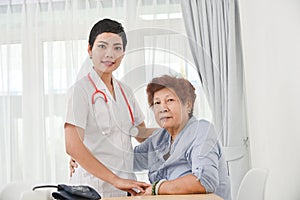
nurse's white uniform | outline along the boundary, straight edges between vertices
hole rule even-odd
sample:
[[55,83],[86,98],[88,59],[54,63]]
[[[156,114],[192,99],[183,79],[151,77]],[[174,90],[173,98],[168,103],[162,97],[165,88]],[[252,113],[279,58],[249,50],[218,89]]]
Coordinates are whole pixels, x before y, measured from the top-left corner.
[[[79,80],[72,88],[69,95],[67,106],[66,118],[65,122],[83,128],[85,133],[83,142],[96,158],[117,175],[126,179],[136,179],[133,170],[133,152],[129,130],[132,126],[132,121],[130,115],[129,109],[123,96],[120,88],[115,78],[113,76],[113,83],[116,101],[112,96],[103,82],[95,71],[91,70],[90,75],[97,88],[106,94],[108,102],[106,105],[102,95],[98,92],[95,96],[95,103],[93,109],[92,100],[92,96],[95,91],[95,89],[87,76]],[[95,177],[79,166],[70,180],[70,184],[88,184],[97,190],[102,197],[123,196],[127,196],[126,192],[117,189],[111,185]],[[124,92],[132,110],[134,118],[134,124],[138,125],[144,121],[144,116],[136,101],[130,88],[121,83]],[[96,124],[96,118],[98,119]]]

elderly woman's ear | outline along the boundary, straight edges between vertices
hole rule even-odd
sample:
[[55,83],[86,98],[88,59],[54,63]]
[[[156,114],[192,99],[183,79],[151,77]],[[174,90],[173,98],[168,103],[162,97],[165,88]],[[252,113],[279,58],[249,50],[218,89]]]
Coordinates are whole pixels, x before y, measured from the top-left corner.
[[188,100],[186,104],[187,104],[188,112],[189,113],[191,113],[193,108],[193,106],[192,102]]

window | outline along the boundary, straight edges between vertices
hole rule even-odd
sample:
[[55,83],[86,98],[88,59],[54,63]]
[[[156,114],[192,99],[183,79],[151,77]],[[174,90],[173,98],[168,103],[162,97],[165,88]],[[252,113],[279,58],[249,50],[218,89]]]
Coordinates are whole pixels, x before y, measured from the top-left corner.
[[[145,90],[146,84],[155,76],[165,73],[178,73],[190,80],[197,87],[198,100],[194,113],[197,114],[208,108],[203,95],[197,74],[191,63],[181,12],[180,1],[176,0],[141,0],[137,1],[121,0],[78,0],[74,1],[64,0],[45,0],[17,1],[13,0],[0,3],[0,25],[1,29],[0,46],[0,106],[1,110],[0,119],[0,145],[1,149],[0,153],[2,166],[0,174],[0,184],[22,179],[41,180],[49,182],[67,182],[68,170],[68,157],[65,153],[63,128],[66,96],[68,88],[78,79],[79,71],[86,65],[91,67],[87,52],[87,36],[92,25],[101,18],[108,17],[122,22],[128,35],[128,48],[122,64],[114,75],[125,82],[132,88],[145,115],[147,125],[156,125],[152,113],[148,108]],[[32,164],[26,162],[29,156],[35,156]],[[208,113],[198,117],[209,117]]]
[[87,55],[87,42],[84,40],[74,40],[72,41],[51,41],[43,43],[44,57],[44,78],[45,94],[56,93],[65,93],[68,89],[76,80],[77,74],[83,62]]
[[22,122],[22,80],[22,44],[6,44],[4,45],[0,45],[0,106],[1,113],[0,116],[0,128],[1,136],[0,143],[1,149],[0,156],[0,160],[2,164],[3,170],[1,170],[1,176],[3,179],[0,183],[5,181],[9,181],[8,177],[6,176],[7,172],[11,177],[15,178],[19,178],[21,174],[19,166],[22,161],[21,152],[22,148],[18,145],[14,145],[11,141],[15,141],[21,145],[22,145]]
[[14,95],[19,94],[19,96],[22,92],[22,48],[21,44],[6,44],[4,45],[0,45],[0,70],[1,74],[0,89],[0,94],[5,95]]

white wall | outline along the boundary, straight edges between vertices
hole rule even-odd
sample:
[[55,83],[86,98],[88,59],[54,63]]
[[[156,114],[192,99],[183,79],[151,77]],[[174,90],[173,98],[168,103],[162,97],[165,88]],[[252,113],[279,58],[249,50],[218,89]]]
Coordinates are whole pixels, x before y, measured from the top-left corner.
[[252,161],[253,167],[262,167],[271,169],[267,185],[266,200],[300,200],[300,86],[300,0],[240,0],[243,45],[244,49],[245,72],[247,101],[247,106],[249,117],[249,127],[251,146]]

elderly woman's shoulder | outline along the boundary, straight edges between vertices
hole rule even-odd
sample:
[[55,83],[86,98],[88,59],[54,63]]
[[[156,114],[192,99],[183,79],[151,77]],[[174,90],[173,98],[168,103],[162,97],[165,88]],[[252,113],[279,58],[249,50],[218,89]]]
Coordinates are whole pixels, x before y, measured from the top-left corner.
[[215,129],[213,123],[207,120],[203,119],[198,119],[196,120],[195,120],[191,123],[190,130],[197,130],[198,134],[197,134],[198,136],[200,131],[201,132],[203,136],[204,133],[212,132],[210,133],[215,133]]
[[[195,126],[209,127],[214,125],[209,121],[205,119],[197,119],[191,122],[193,123],[192,124]],[[194,123],[192,122],[196,122],[197,123]]]
[[211,122],[205,119],[200,119],[199,118],[198,123],[202,124],[207,125],[211,124]]

